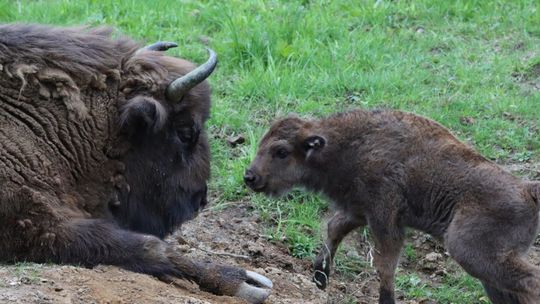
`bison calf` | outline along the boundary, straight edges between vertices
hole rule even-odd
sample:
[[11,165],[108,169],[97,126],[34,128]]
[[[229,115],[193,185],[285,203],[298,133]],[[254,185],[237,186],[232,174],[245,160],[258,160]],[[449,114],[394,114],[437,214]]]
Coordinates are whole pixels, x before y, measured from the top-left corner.
[[492,303],[540,303],[540,271],[524,260],[524,255],[535,239],[538,227],[540,183],[524,181],[505,171],[458,140],[446,129],[434,121],[408,113],[393,111],[369,111],[358,110],[318,120],[305,120],[295,117],[284,118],[274,123],[261,141],[256,157],[244,177],[245,181],[253,190],[270,195],[280,195],[297,185],[309,190],[321,192],[335,203],[337,212],[328,224],[328,238],[324,247],[316,259],[314,280],[321,289],[326,286],[333,257],[342,238],[356,228],[367,224],[372,232],[376,248],[374,260],[380,279],[379,303],[394,303],[394,273],[403,243],[405,226],[421,230],[443,241],[450,255],[470,274],[481,280]]

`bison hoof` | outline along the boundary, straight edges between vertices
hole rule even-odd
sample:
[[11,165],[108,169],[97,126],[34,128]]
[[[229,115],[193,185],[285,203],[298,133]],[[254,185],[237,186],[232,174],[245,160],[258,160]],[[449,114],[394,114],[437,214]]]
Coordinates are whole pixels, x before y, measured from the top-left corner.
[[247,278],[246,282],[242,283],[239,287],[235,295],[237,297],[243,298],[250,303],[263,303],[267,299],[270,294],[270,290],[273,286],[272,281],[265,277],[259,274],[250,271],[246,271]]
[[251,304],[263,303],[268,297],[273,286],[272,281],[261,275],[251,271],[246,271],[240,268],[228,266],[224,266],[209,264],[203,265],[199,284],[201,289],[220,295],[225,295],[234,296],[242,298]]

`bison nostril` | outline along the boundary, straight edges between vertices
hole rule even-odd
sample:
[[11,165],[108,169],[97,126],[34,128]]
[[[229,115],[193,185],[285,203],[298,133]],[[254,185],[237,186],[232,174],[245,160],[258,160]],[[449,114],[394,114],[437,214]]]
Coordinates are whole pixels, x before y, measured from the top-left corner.
[[246,170],[244,177],[244,181],[249,184],[254,183],[256,180],[256,175],[250,170]]

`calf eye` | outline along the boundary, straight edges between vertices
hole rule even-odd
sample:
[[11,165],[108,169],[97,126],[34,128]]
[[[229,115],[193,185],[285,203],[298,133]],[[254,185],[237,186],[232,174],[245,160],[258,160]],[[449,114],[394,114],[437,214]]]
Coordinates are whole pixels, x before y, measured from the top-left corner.
[[289,154],[289,153],[286,149],[282,148],[276,151],[276,155],[277,157],[282,159],[286,158]]

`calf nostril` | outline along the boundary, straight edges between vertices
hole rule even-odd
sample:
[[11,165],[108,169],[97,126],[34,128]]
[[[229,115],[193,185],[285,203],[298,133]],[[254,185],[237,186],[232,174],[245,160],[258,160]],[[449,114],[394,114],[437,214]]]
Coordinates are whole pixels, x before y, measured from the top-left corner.
[[245,173],[244,177],[244,181],[247,183],[251,183],[255,182],[256,178],[256,176],[252,171],[248,170]]

